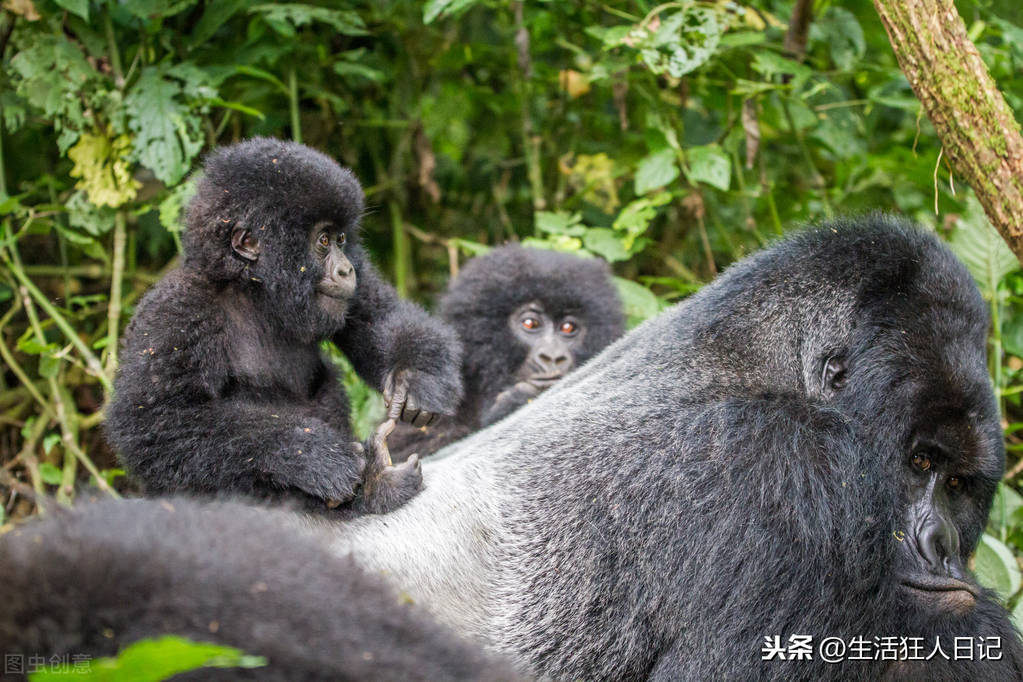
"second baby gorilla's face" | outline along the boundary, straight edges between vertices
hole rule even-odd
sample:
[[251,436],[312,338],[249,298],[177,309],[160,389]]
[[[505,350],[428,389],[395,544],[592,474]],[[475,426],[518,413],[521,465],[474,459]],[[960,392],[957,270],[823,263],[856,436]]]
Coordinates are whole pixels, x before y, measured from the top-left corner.
[[345,253],[346,233],[331,222],[320,222],[312,227],[310,251],[312,261],[322,268],[322,276],[315,288],[317,305],[323,313],[334,319],[338,319],[343,316],[356,289],[357,277],[355,270]]

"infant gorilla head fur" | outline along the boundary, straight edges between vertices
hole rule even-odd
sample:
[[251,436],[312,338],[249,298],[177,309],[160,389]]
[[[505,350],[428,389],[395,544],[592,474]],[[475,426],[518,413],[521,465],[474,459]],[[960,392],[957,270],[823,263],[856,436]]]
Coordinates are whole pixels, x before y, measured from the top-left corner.
[[25,657],[59,658],[112,656],[137,641],[171,635],[238,648],[251,655],[265,657],[267,665],[255,668],[205,668],[173,679],[291,681],[382,680],[516,680],[510,669],[433,622],[427,615],[347,559],[330,554],[306,525],[285,513],[222,502],[201,505],[184,497],[160,500],[125,500],[83,504],[71,511],[58,509],[46,520],[34,520],[0,538],[0,651]]
[[351,249],[357,246],[359,224],[364,206],[363,191],[352,173],[327,156],[308,147],[266,138],[257,138],[219,149],[207,158],[197,192],[188,209],[187,227],[183,240],[185,267],[200,272],[211,282],[243,284],[245,294],[260,303],[260,313],[283,334],[297,333],[308,338],[325,339],[342,327],[348,301],[355,292],[356,271],[349,259]]
[[391,438],[392,457],[400,461],[414,452],[425,455],[507,416],[605,348],[624,333],[625,321],[622,306],[605,260],[508,244],[467,262],[440,301],[439,315],[455,329],[463,345],[462,377],[466,393],[454,419],[445,420],[424,430],[400,429]]

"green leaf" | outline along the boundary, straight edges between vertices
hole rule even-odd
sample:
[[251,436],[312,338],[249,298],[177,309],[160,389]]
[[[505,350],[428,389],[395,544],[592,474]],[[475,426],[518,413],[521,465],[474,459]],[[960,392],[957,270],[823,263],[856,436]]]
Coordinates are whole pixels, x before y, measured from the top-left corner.
[[654,195],[645,196],[635,200],[626,205],[616,218],[613,224],[613,229],[625,232],[624,246],[632,254],[637,238],[646,232],[651,222],[657,215],[660,207],[670,203],[672,196],[670,192],[665,191]]
[[1020,570],[1012,553],[1001,541],[986,533],[981,535],[981,540],[974,556],[974,572],[980,584],[996,591],[1003,601],[1020,589],[1021,581]]
[[77,191],[70,196],[65,204],[70,225],[75,228],[82,230],[93,236],[101,236],[113,229],[116,211],[108,206],[100,206],[90,201],[84,191]]
[[264,4],[253,7],[249,10],[250,14],[260,14],[279,33],[290,38],[295,36],[295,29],[314,22],[327,24],[340,34],[350,36],[361,36],[368,35],[363,20],[355,11],[334,9],[290,2],[289,4]]
[[628,33],[622,42],[639,50],[642,61],[655,73],[679,78],[706,63],[714,55],[726,26],[726,17],[710,7],[691,5],[678,11],[660,14],[660,24],[656,26],[652,22],[643,27],[638,27]]
[[77,15],[88,21],[89,19],[89,4],[88,0],[55,0],[56,4],[72,13]]
[[51,463],[47,462],[41,462],[39,465],[39,471],[41,480],[48,485],[60,485],[62,481],[62,473],[60,469]]
[[442,15],[447,16],[457,16],[479,2],[481,0],[428,0],[424,6],[423,15],[423,20],[424,24],[429,24]]
[[485,254],[492,250],[492,247],[477,242],[459,238],[454,238],[449,240],[456,245],[459,250],[472,256]]
[[218,0],[207,4],[206,8],[191,34],[190,43],[193,48],[203,45],[215,34],[220,27],[239,11],[249,5],[250,0]]
[[640,195],[645,194],[651,190],[665,186],[674,181],[680,173],[676,160],[675,152],[670,148],[664,148],[645,157],[640,163],[637,169],[635,179],[635,194]]
[[1023,509],[1023,497],[1005,482],[1001,482],[997,487],[993,501],[987,527],[991,533],[997,537],[1003,528],[1009,526],[1009,520],[1017,510]]
[[997,231],[990,223],[977,199],[971,194],[966,201],[967,209],[961,216],[949,241],[949,245],[954,253],[963,261],[985,295],[990,298],[996,294],[998,285],[1006,275],[1019,269],[1020,263]]
[[728,157],[717,144],[689,148],[686,153],[686,159],[688,166],[688,176],[691,182],[703,182],[724,191],[729,190],[731,174],[731,165]]
[[167,78],[162,67],[144,67],[138,81],[124,100],[129,126],[136,134],[134,146],[136,160],[154,172],[157,178],[169,185],[176,184],[190,168],[192,160],[202,147],[203,139],[200,127],[201,119],[191,111],[182,100],[183,96],[182,87],[177,81]]
[[866,50],[866,43],[862,27],[854,14],[848,10],[838,7],[830,7],[822,16],[814,20],[810,28],[810,39],[815,42],[822,42],[828,46],[833,63],[841,69],[850,70],[859,64]]
[[56,378],[59,371],[60,364],[60,360],[51,354],[40,355],[38,371],[40,376],[47,379]]
[[174,15],[198,3],[198,0],[122,0],[122,4],[130,13],[139,18],[146,20],[169,17]]
[[61,435],[57,433],[50,433],[45,436],[42,442],[44,454],[49,455],[49,454],[54,446],[61,441]]
[[620,295],[627,318],[629,329],[650,318],[659,313],[662,308],[662,302],[647,288],[633,281],[615,276],[613,279]]
[[56,682],[69,679],[92,682],[159,682],[181,673],[206,667],[227,668],[254,668],[266,666],[266,658],[247,655],[239,649],[215,644],[195,642],[176,636],[167,636],[156,639],[140,640],[122,650],[116,658],[102,658],[89,660],[80,672],[77,666],[69,672],[66,665],[53,666],[28,676],[31,682]]
[[86,192],[89,201],[99,207],[106,206],[116,208],[134,199],[141,184],[132,177],[129,159],[132,155],[131,137],[124,135],[112,139],[104,135],[82,134],[76,144],[68,150],[68,157],[74,164],[69,174],[73,177],[79,179],[75,187]]
[[585,233],[586,229],[581,223],[582,218],[580,213],[571,214],[563,211],[553,212],[540,211],[535,213],[536,229],[552,234],[558,234],[579,237]]
[[583,236],[583,244],[586,249],[602,257],[609,262],[629,260],[630,254],[623,242],[623,235],[611,229],[605,228],[588,228]]
[[164,228],[171,232],[181,232],[184,228],[184,222],[182,218],[182,214],[185,207],[194,195],[197,188],[195,182],[190,180],[179,185],[170,191],[165,199],[160,202],[158,210],[159,219]]

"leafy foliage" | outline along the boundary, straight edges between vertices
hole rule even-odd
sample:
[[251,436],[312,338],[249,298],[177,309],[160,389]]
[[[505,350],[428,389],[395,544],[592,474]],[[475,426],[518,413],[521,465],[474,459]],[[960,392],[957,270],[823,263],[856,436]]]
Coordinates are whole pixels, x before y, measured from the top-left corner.
[[[141,293],[176,261],[182,210],[193,188],[188,179],[205,149],[253,135],[290,136],[322,149],[353,168],[367,187],[369,209],[364,221],[368,246],[401,292],[429,303],[462,260],[508,240],[609,260],[632,326],[699,288],[729,263],[804,223],[835,215],[879,209],[902,213],[942,233],[972,271],[992,310],[990,369],[1005,415],[1009,465],[984,543],[975,558],[977,572],[1023,614],[1017,558],[1023,553],[1023,501],[1018,494],[1023,458],[1023,271],[988,223],[969,189],[958,185],[893,55],[869,0],[817,4],[803,58],[784,49],[790,0],[727,2],[504,2],[461,0],[271,3],[248,0],[22,0],[6,3],[0,19],[0,331],[5,369],[0,376],[0,458],[17,479],[67,501],[80,478],[104,488],[127,485],[97,430],[116,364],[119,335]],[[957,2],[979,50],[1014,111],[1023,112],[1023,7],[1007,0]],[[366,435],[379,415],[379,396],[345,372],[357,432]],[[5,495],[2,519],[32,512],[29,502]]]

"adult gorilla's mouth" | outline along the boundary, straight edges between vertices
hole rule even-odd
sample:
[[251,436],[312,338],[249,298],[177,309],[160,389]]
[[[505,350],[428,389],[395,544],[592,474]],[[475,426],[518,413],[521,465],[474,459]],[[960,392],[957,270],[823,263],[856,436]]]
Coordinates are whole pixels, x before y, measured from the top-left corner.
[[976,602],[980,597],[980,590],[975,586],[955,578],[943,576],[917,575],[899,582],[902,586],[913,593],[917,598],[952,611],[961,612],[973,607]]

